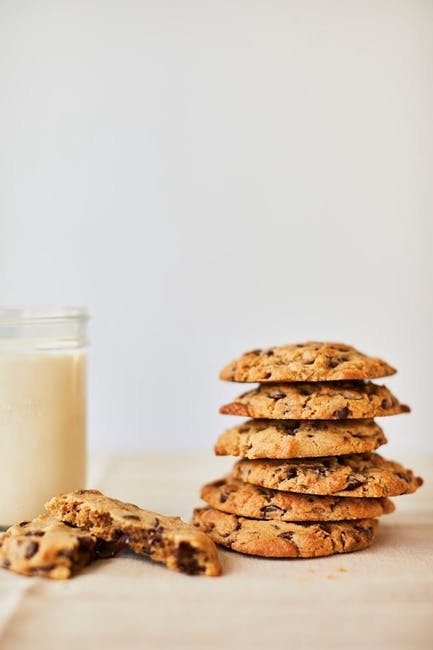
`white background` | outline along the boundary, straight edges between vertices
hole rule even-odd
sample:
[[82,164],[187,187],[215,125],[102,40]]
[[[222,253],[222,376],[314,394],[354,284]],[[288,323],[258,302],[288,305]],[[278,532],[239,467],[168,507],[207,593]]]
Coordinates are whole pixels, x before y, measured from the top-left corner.
[[217,415],[217,407],[243,388],[218,382],[218,369],[244,349],[312,338],[347,341],[398,366],[400,373],[387,381],[392,390],[415,409],[412,415],[381,421],[392,442],[388,452],[431,448],[432,325],[433,145],[433,2],[416,0],[264,1],[245,0],[82,0],[0,0],[0,299],[3,304],[85,304],[91,313],[90,440],[93,449],[210,449],[216,435],[235,420]]

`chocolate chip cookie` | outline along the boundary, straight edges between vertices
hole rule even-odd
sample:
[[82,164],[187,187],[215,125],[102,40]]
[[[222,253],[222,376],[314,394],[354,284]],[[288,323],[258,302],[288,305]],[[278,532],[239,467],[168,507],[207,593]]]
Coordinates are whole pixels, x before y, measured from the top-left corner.
[[375,453],[319,458],[282,460],[254,460],[244,459],[237,462],[233,470],[233,478],[264,487],[279,490],[310,494],[361,497],[386,497],[412,493],[422,485],[422,479],[414,475],[412,471],[395,462],[386,459]]
[[317,496],[274,490],[246,483],[242,481],[226,477],[203,486],[201,490],[201,498],[214,508],[221,511],[249,518],[289,522],[294,521],[334,521],[373,518],[393,512],[395,508],[393,503],[387,498],[340,497],[328,496]]
[[342,381],[333,382],[316,382],[263,384],[256,388],[241,395],[233,402],[221,407],[220,412],[224,414],[247,416],[252,418],[287,419],[358,419],[398,414],[410,411],[409,407],[400,403],[394,395],[384,386],[380,386],[370,382]]
[[242,382],[277,382],[310,381],[357,380],[377,378],[392,375],[397,371],[386,362],[378,358],[368,356],[360,352],[353,347],[342,343],[306,342],[262,349],[258,349],[245,353],[238,359],[227,365],[220,373],[220,378],[224,380]]
[[275,420],[257,419],[248,421],[240,425],[227,430],[219,436],[214,449],[216,455],[226,455],[241,456],[252,459],[259,458],[282,458],[322,456],[369,452],[388,442],[381,428],[372,419],[339,421],[333,420]]
[[222,573],[215,546],[209,537],[187,524],[177,517],[169,517],[139,508],[138,506],[107,497],[97,490],[79,490],[72,493],[61,495],[50,500],[46,505],[46,509],[54,516],[65,523],[84,528],[94,535],[109,542],[121,542],[138,554],[148,557],[155,561],[165,564],[168,568],[192,575],[201,574],[216,576]]
[[54,579],[67,579],[90,563],[94,559],[104,557],[111,557],[121,548],[117,542],[108,544],[87,531],[78,529],[60,522],[54,517],[46,513],[29,522],[24,521],[10,527],[0,538],[0,565],[5,568],[24,575],[48,577]]
[[242,553],[264,557],[295,558],[311,558],[355,551],[369,547],[373,542],[377,524],[376,519],[362,519],[350,521],[311,523],[291,523],[250,519],[221,512],[212,508],[199,508],[194,511],[193,524],[211,537],[216,543]]

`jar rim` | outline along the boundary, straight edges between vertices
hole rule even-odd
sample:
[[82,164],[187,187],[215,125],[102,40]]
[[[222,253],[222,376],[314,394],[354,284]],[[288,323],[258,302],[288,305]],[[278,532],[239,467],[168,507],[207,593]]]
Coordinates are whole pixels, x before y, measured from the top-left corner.
[[4,307],[0,306],[0,325],[44,323],[67,322],[84,322],[90,319],[86,308],[80,307],[23,307],[19,306],[13,307]]

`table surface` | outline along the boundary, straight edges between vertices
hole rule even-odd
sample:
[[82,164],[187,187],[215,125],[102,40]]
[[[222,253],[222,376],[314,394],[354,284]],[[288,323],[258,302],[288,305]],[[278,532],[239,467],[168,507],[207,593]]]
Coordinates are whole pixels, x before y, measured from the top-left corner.
[[[7,571],[0,571],[0,646],[2,650],[92,648],[104,650],[138,648],[181,650],[228,648],[300,649],[313,647],[349,650],[365,647],[414,650],[433,647],[433,457],[405,458],[427,481],[418,494],[397,498],[397,512],[383,518],[376,544],[364,552],[307,560],[274,560],[253,558],[222,550],[220,555],[225,575],[219,578],[190,577],[173,572],[147,560],[126,554],[114,559],[95,563],[70,581],[56,581],[18,576]],[[225,473],[233,460],[213,458],[210,454],[178,455],[147,454],[130,457],[110,457],[95,459],[92,465],[90,483],[108,494],[166,514],[179,514],[188,520],[193,507],[199,504],[198,492],[201,484]]]

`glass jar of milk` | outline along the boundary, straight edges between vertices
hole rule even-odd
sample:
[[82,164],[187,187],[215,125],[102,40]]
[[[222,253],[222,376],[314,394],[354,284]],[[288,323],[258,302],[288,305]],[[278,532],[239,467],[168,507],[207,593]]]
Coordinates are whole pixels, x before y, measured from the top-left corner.
[[86,329],[87,315],[84,310],[75,308],[55,309],[0,308],[0,526],[5,527],[20,520],[29,520],[43,512],[44,503],[55,494],[85,487],[86,469]]

